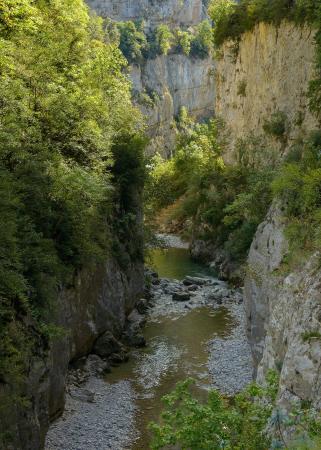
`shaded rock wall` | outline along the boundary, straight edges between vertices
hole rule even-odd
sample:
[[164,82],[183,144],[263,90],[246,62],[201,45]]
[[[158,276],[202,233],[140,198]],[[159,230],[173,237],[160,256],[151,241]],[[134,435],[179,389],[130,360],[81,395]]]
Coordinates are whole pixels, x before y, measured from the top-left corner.
[[[259,226],[249,254],[248,263],[248,273],[245,280],[245,299],[247,314],[248,334],[257,370],[257,380],[263,380],[268,370],[273,369],[280,372],[280,401],[285,404],[295,398],[309,400],[316,408],[321,408],[321,338],[316,335],[321,332],[321,283],[320,254],[315,254],[301,261],[297,268],[293,268],[289,273],[282,263],[283,259],[287,252],[287,243],[283,233],[284,227],[284,221],[281,210],[273,205],[264,223]],[[309,337],[316,333],[315,337]]]
[[[288,245],[284,232],[286,223],[279,205],[273,204],[264,222],[259,226],[250,250],[245,280],[245,301],[247,312],[248,335],[252,349],[258,380],[262,380],[270,367],[280,372],[280,400],[285,403],[296,397],[311,401],[316,406],[321,407],[321,341],[316,335],[321,332],[320,255],[303,255],[298,265],[289,271],[283,263],[288,250]],[[223,45],[220,57],[216,63],[216,95],[215,108],[216,114],[224,119],[230,134],[230,144],[224,159],[233,163],[237,157],[234,151],[236,140],[252,135],[257,136],[263,135],[263,123],[276,111],[283,111],[287,118],[287,135],[283,143],[273,137],[264,135],[269,148],[277,148],[280,159],[297,138],[306,136],[319,125],[309,111],[307,93],[308,85],[314,74],[314,32],[306,27],[298,28],[284,21],[278,28],[268,24],[260,24],[251,32],[245,33],[241,39],[236,57],[230,42]]]
[[[43,342],[39,342],[37,353],[30,362],[30,367],[25,392],[28,403],[27,407],[7,407],[5,414],[0,411],[1,431],[7,429],[14,433],[14,443],[7,446],[4,450],[38,450],[43,449],[45,437],[50,421],[63,412],[65,397],[65,382],[68,368],[70,361],[88,354],[98,336],[109,330],[116,335],[120,335],[125,323],[126,315],[132,310],[137,299],[142,295],[144,280],[142,263],[131,263],[126,270],[121,269],[114,258],[109,258],[105,264],[85,270],[75,278],[75,284],[74,288],[62,291],[56,304],[55,311],[55,323],[63,328],[66,332],[60,338],[55,340],[50,349],[46,349]],[[0,385],[0,402],[5,389]]]

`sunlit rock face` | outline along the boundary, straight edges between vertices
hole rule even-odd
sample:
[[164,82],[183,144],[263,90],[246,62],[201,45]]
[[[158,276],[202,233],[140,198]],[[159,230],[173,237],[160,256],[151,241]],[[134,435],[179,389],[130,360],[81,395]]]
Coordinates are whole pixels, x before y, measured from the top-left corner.
[[155,26],[161,23],[175,24],[180,25],[194,25],[200,22],[206,15],[206,11],[204,6],[202,0],[88,0],[87,2],[91,8],[95,10],[101,15],[105,17],[109,17],[116,21],[137,20],[143,18],[149,26]]
[[282,155],[297,137],[304,136],[317,127],[317,122],[309,111],[307,93],[309,82],[313,77],[315,64],[315,49],[314,42],[315,32],[307,27],[298,28],[291,23],[285,21],[279,27],[269,24],[261,23],[251,32],[244,33],[240,40],[238,49],[230,42],[226,42],[220,50],[216,63],[216,76],[215,83],[216,89],[215,112],[224,119],[229,129],[230,150],[225,157],[229,161],[233,161],[233,149],[238,138],[243,138],[251,135],[262,135],[264,121],[270,118],[273,113],[280,111],[286,115],[288,140],[286,147],[278,140],[272,137],[270,142]]
[[140,92],[145,90],[157,92],[159,98],[152,107],[144,105],[140,106],[147,119],[149,134],[152,139],[149,148],[150,153],[159,152],[164,155],[169,155],[175,144],[176,131],[173,123],[181,108],[185,107],[193,117],[200,120],[213,115],[214,94],[215,90],[213,72],[213,62],[211,58],[202,59],[190,58],[184,55],[173,54],[166,56],[160,56],[152,60],[147,60],[143,66],[132,66],[131,73],[134,89]]
[[[252,350],[258,380],[262,382],[270,368],[280,372],[279,400],[286,406],[295,398],[307,400],[317,407],[321,407],[321,373],[320,369],[321,347],[321,297],[320,293],[321,277],[319,253],[310,256],[303,254],[296,267],[286,269],[283,263],[288,253],[288,244],[285,231],[287,221],[280,205],[274,203],[263,223],[259,225],[249,253],[246,270],[244,297],[247,313],[247,331]],[[241,138],[264,136],[267,153],[276,150],[276,158],[282,160],[296,140],[306,138],[310,132],[318,128],[317,122],[309,110],[307,93],[310,80],[314,78],[315,60],[314,31],[306,27],[297,28],[292,23],[284,22],[278,27],[262,23],[241,37],[238,49],[229,41],[222,46],[215,68],[215,113],[225,120],[230,144],[224,156],[227,162],[233,163],[237,160],[236,141]],[[263,123],[277,111],[282,112],[286,120],[286,140],[264,133]],[[265,162],[263,157],[262,164],[269,165],[269,153]]]
[[[158,152],[164,156],[169,156],[174,148],[176,139],[176,129],[174,125],[175,118],[182,107],[186,108],[193,117],[199,120],[212,116],[214,111],[215,88],[214,83],[214,63],[211,57],[203,59],[190,57],[182,54],[171,54],[164,56],[159,56],[154,59],[149,59],[138,65],[131,66],[129,70],[136,96],[140,93],[152,92],[157,94],[157,100],[151,104],[138,101],[138,105],[146,117],[150,142],[147,151],[150,155]],[[186,28],[198,24],[207,17],[206,9],[202,0],[128,0],[124,1],[112,0],[87,0],[88,5],[103,17],[109,17],[117,21],[137,20],[144,19],[146,28],[154,28],[162,23],[168,24],[171,28],[180,27]]]

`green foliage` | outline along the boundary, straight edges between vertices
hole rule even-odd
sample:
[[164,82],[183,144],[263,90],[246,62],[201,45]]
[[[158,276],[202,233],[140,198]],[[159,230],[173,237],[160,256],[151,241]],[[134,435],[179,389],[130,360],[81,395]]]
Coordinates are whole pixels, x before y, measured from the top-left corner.
[[302,24],[306,22],[314,24],[319,22],[321,8],[318,0],[300,0],[296,1],[288,0],[241,0],[237,2],[233,0],[212,0],[209,7],[209,12],[214,24],[214,40],[216,45],[219,46],[226,40],[230,39],[235,41],[239,40],[242,34],[247,31],[252,30],[255,25],[260,22],[274,23],[278,25],[285,19],[293,21],[297,24]]
[[263,129],[267,134],[275,137],[280,139],[284,137],[286,133],[287,129],[287,117],[285,113],[281,111],[277,111],[271,115],[271,118],[265,120],[263,125]]
[[159,210],[172,204],[180,198],[180,205],[176,212],[175,219],[191,222],[191,228],[187,231],[196,238],[200,238],[219,246],[224,246],[232,258],[242,261],[246,255],[257,226],[263,219],[272,200],[270,185],[273,174],[274,160],[271,161],[270,169],[265,168],[261,141],[253,139],[248,143],[239,143],[239,164],[234,166],[225,165],[221,156],[225,143],[223,124],[218,120],[196,125],[192,123],[185,110],[181,110],[178,125],[180,133],[174,157],[168,161],[163,160],[159,157],[154,158],[150,166],[150,175],[146,191],[146,206],[150,217],[154,216]]
[[[198,450],[214,450],[218,449],[235,450],[265,450],[269,448],[311,448],[306,446],[321,439],[320,417],[311,409],[306,410],[294,404],[289,412],[276,407],[276,396],[278,388],[278,378],[274,372],[269,372],[265,386],[260,386],[254,383],[232,399],[224,398],[218,391],[210,391],[207,402],[201,403],[190,393],[191,379],[178,384],[174,392],[164,397],[165,409],[161,416],[161,424],[152,423],[150,427],[154,435],[151,445],[152,450],[157,450],[174,446],[185,449]],[[285,437],[290,429],[292,438]]]
[[304,342],[308,342],[312,339],[321,339],[321,333],[317,331],[312,331],[310,332],[306,332],[302,334],[302,338]]
[[161,24],[156,28],[155,33],[155,39],[158,50],[158,53],[162,55],[162,54],[167,55],[173,44],[174,39],[174,35],[166,24]]
[[120,35],[120,40],[119,47],[129,63],[138,63],[142,61],[144,52],[146,51],[148,46],[146,36],[142,28],[137,24],[131,21],[125,22],[119,22],[117,25]]
[[[107,228],[119,198],[121,172],[112,175],[113,160],[116,168],[122,155],[113,151],[122,134],[134,135],[140,127],[140,116],[131,103],[131,86],[123,72],[126,62],[116,44],[107,39],[103,20],[89,14],[83,0],[56,0],[52,2],[25,0],[5,1],[0,1],[0,204],[1,212],[0,283],[0,381],[12,385],[21,383],[28,368],[28,361],[34,350],[34,345],[38,338],[46,343],[54,330],[50,323],[53,315],[55,298],[62,285],[72,283],[73,274],[85,264],[93,264],[105,257],[109,239]],[[136,164],[141,164],[137,144],[129,139]],[[133,183],[141,183],[133,170]]]
[[193,39],[193,35],[189,32],[178,29],[176,30],[175,31],[175,39],[178,51],[188,56],[190,54],[191,50],[191,46]]
[[115,36],[115,28],[106,20],[105,25],[107,38],[113,42],[118,42],[121,50],[123,54],[130,63],[142,64],[145,59],[153,59],[160,55],[167,55],[169,51],[180,54],[191,55],[196,58],[207,58],[213,49],[212,29],[210,24],[206,19],[193,29],[183,30],[179,28],[172,30],[165,24],[160,25],[146,34],[143,23],[135,23],[131,21],[125,22],[121,22],[117,24],[118,35]]
[[211,52],[213,44],[213,39],[211,23],[207,20],[205,20],[196,27],[195,34],[193,37],[191,44],[191,55],[195,57],[201,58],[205,58],[209,56]]
[[285,213],[289,221],[286,232],[290,242],[292,250],[297,249],[304,249],[313,250],[319,247],[321,240],[321,204],[320,200],[321,186],[321,145],[319,133],[313,133],[309,139],[296,145],[294,149],[294,153],[290,153],[287,162],[280,170],[278,175],[274,181],[272,186],[274,195],[282,200],[285,207]]

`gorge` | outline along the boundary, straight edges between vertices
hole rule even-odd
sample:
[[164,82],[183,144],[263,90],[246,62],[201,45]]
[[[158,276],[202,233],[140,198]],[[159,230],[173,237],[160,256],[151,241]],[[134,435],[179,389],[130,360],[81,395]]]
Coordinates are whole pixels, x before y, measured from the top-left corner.
[[[3,219],[0,326],[0,450],[87,450],[162,449],[167,445],[193,449],[240,448],[247,450],[274,448],[320,448],[321,377],[320,204],[321,181],[320,92],[321,11],[318,0],[211,0],[139,0],[135,1],[93,0],[60,0],[54,4],[24,0],[17,11],[9,0],[0,5],[1,99],[0,134],[3,148],[0,177]],[[206,412],[199,421],[199,438],[194,424],[187,429],[183,420],[174,427],[163,418],[164,429],[147,425],[158,420],[163,406],[160,398],[189,376],[197,379],[191,392],[203,404],[210,389],[217,389],[229,400],[255,380],[262,387],[274,372],[276,395],[267,419],[247,432],[248,416],[237,430],[230,421],[231,437],[202,428],[207,419]],[[287,412],[296,403],[302,407],[297,416],[304,417],[304,441],[291,443]],[[165,251],[147,237],[165,231]],[[311,426],[310,413],[317,417]]]

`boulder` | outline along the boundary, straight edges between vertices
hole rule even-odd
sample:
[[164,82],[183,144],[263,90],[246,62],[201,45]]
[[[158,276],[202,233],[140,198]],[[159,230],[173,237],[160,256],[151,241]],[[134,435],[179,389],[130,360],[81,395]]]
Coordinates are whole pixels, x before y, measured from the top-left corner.
[[138,348],[143,347],[146,345],[146,341],[143,335],[139,322],[128,322],[126,329],[123,335],[123,338],[126,344],[129,346]]
[[119,353],[122,349],[122,344],[115,338],[111,332],[107,331],[101,336],[97,339],[92,352],[101,357],[107,357],[114,353]]
[[195,285],[191,285],[187,287],[187,290],[193,292],[198,290],[199,288],[199,286],[198,286],[194,284]]
[[139,314],[146,314],[148,310],[148,301],[145,299],[142,299],[138,300],[135,306]]
[[172,295],[172,299],[175,301],[186,301],[190,300],[191,296],[192,295],[188,292],[176,292]]
[[183,279],[183,284],[186,286],[195,285],[202,286],[210,283],[211,280],[199,277],[186,276],[184,280]]

